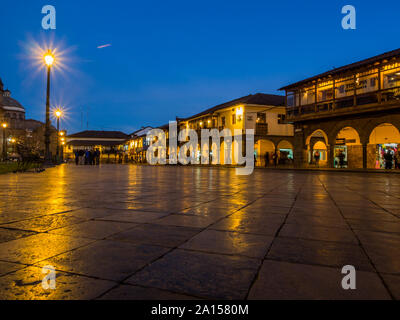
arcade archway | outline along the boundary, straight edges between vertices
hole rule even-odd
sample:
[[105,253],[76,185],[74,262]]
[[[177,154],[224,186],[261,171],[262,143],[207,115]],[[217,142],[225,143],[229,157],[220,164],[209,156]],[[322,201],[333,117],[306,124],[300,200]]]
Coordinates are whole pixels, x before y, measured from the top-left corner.
[[266,161],[269,161],[268,165],[272,164],[272,157],[276,150],[275,145],[272,141],[264,139],[259,139],[256,143],[254,148],[256,160],[256,166],[264,166],[266,165]]
[[308,163],[309,165],[318,166],[322,166],[324,167],[328,165],[328,139],[326,134],[323,130],[319,129],[308,136],[306,140],[307,149]]
[[293,146],[290,142],[286,140],[283,140],[279,142],[277,146],[277,150],[279,155],[279,163],[282,164],[289,164],[293,163],[294,155],[294,151]]
[[394,169],[395,165],[395,154],[399,152],[400,140],[400,133],[398,128],[393,125],[389,123],[383,123],[374,128],[371,133],[369,139],[369,143],[367,149],[367,164],[368,168],[383,169]]
[[336,168],[363,168],[363,149],[358,132],[354,128],[350,127],[343,127],[337,135],[333,152],[333,166]]

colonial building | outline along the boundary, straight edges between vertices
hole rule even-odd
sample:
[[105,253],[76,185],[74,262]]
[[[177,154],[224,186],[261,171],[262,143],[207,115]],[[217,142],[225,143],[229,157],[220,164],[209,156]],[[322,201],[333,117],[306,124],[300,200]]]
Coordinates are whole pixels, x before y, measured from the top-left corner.
[[117,157],[121,158],[125,150],[126,141],[129,139],[129,136],[122,132],[118,131],[92,131],[89,130],[69,135],[66,138],[66,144],[64,148],[64,153],[65,157],[71,159],[75,157],[75,152],[81,150],[94,150],[98,149],[101,153],[101,161],[118,161]]
[[[3,137],[5,134],[6,147],[8,156],[17,156],[21,153],[33,153],[43,157],[45,148],[44,141],[44,137],[45,123],[31,119],[25,120],[25,108],[16,100],[11,97],[11,91],[5,88],[1,79],[0,80],[0,123],[4,123],[7,125],[6,129],[0,131],[0,141],[3,142]],[[56,129],[51,125],[51,143],[50,145],[52,154],[56,155],[57,140],[58,138]],[[0,154],[3,154],[3,143],[0,143]]]
[[400,142],[400,48],[380,55],[331,70],[286,86],[281,89],[286,91],[287,120],[295,125],[294,152],[295,165],[299,167],[319,165],[329,167],[368,168],[384,168],[386,155],[397,153]]
[[132,133],[129,138],[128,145],[128,157],[131,162],[140,163],[146,163],[146,153],[150,143],[149,138],[148,140],[147,135],[152,128],[148,126],[149,127],[144,127]]
[[[178,118],[178,126],[180,130],[185,129],[192,129],[198,131],[198,136],[201,137],[200,129],[218,129],[220,132],[225,129],[229,129],[234,135],[234,129],[239,130],[241,135],[245,133],[247,129],[255,129],[255,155],[258,166],[265,166],[267,158],[272,164],[272,155],[276,153],[282,163],[289,163],[293,158],[293,125],[285,123],[286,113],[284,102],[285,100],[283,96],[258,93],[257,94],[245,96],[207,109],[202,112],[187,118]],[[226,153],[231,153],[232,164],[235,164],[233,153],[238,149],[234,142],[230,150],[224,140],[222,139],[219,147],[220,157],[220,164],[225,164]],[[211,155],[218,150],[217,145],[212,145],[208,147]],[[199,144],[196,156],[200,159],[201,149]]]

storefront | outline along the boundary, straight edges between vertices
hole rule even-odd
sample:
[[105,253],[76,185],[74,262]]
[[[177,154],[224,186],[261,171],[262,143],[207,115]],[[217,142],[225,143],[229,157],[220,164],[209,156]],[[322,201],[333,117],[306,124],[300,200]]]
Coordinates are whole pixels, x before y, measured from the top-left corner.
[[376,161],[375,168],[378,169],[395,169],[395,161],[394,159],[395,155],[398,151],[398,149],[399,145],[395,143],[389,143],[385,144],[379,144],[375,147],[377,147],[376,152]]
[[334,168],[348,168],[348,149],[346,145],[336,145],[334,149]]
[[293,150],[291,149],[279,149],[280,161],[281,164],[288,164],[293,162]]

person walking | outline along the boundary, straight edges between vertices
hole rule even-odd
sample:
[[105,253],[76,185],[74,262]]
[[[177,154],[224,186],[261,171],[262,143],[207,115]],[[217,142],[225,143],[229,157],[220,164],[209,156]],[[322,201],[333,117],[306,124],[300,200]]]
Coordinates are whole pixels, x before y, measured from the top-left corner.
[[398,149],[394,156],[395,165],[395,169],[400,169],[400,152]]
[[99,149],[96,149],[95,154],[95,161],[96,165],[100,165],[100,156],[101,154]]
[[82,149],[78,151],[79,155],[79,164],[82,165],[84,164],[84,160],[85,154],[84,149],[83,151]]
[[278,161],[278,156],[276,152],[274,152],[272,157],[274,166],[277,167]]
[[75,162],[78,167],[79,164],[79,152],[77,149],[75,152]]
[[319,167],[320,158],[321,156],[319,151],[315,151],[314,156],[315,162],[317,167]]
[[265,167],[268,167],[269,165],[270,157],[269,152],[266,152],[265,157]]
[[338,156],[339,160],[339,167],[342,168],[344,167],[345,159],[345,154],[341,151],[340,151]]
[[87,165],[89,164],[90,156],[90,152],[91,151],[87,150],[85,152],[85,159],[84,164]]
[[393,167],[393,156],[390,150],[387,150],[387,151],[384,156],[385,162],[385,169],[387,170],[391,170]]

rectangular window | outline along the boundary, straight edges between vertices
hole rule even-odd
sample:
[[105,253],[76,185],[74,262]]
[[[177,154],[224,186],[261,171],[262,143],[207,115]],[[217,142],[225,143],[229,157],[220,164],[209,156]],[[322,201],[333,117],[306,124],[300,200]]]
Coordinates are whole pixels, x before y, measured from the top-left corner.
[[279,114],[278,117],[278,124],[285,124],[286,116],[285,114]]
[[264,113],[257,113],[257,123],[261,123],[265,124],[266,122],[266,114]]
[[222,117],[221,120],[223,128],[224,126],[225,128],[226,122],[225,117]]
[[233,114],[232,117],[232,125],[235,125],[236,123],[236,114]]

